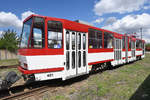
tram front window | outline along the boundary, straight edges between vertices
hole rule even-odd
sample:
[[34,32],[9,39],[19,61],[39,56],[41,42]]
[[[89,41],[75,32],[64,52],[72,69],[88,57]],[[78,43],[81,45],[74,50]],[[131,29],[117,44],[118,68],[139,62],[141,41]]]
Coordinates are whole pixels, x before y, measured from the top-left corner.
[[28,41],[30,34],[31,27],[32,23],[32,19],[31,19],[27,21],[26,21],[23,26],[22,36],[21,37],[21,41],[20,48],[27,48],[28,44]]
[[45,39],[44,24],[44,19],[40,17],[34,17],[33,25],[32,34],[31,34],[29,47],[32,48],[43,48],[45,45]]
[[45,45],[45,39],[44,24],[44,19],[40,17],[34,17],[30,19],[24,23],[23,28],[21,39],[20,49],[21,48],[29,48],[27,47],[32,48],[43,48]]

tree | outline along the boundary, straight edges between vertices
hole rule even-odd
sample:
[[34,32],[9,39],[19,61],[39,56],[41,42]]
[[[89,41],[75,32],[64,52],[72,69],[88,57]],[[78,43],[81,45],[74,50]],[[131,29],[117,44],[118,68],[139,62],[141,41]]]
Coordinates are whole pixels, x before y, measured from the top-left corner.
[[0,49],[4,49],[8,50],[12,52],[16,52],[16,51],[18,48],[18,42],[17,33],[13,30],[10,31],[9,28],[8,30],[4,32],[0,40]]

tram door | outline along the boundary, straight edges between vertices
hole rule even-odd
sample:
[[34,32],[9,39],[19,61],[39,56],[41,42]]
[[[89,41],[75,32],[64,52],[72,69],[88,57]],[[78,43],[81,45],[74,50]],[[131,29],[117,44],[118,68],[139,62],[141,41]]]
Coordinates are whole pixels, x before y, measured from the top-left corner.
[[114,58],[116,62],[117,60],[117,64],[122,63],[120,61],[122,58],[122,43],[121,39],[119,39],[115,38],[115,43],[114,54]]
[[79,33],[78,31],[77,35],[76,40],[77,38],[77,42],[76,46],[77,44],[76,54],[77,52],[76,57],[77,58],[76,61],[77,59],[76,63],[77,67],[76,65],[77,69],[77,73],[78,75],[87,73],[87,36],[86,35],[88,34],[84,33]]
[[66,71],[65,76],[68,78],[74,77],[80,75],[80,74],[84,74],[87,73],[87,34],[78,32],[70,31],[67,30],[65,36],[66,34],[66,40],[65,38],[66,42],[65,41],[66,49],[65,47],[66,51],[65,49],[66,56]]
[[128,62],[128,38],[129,37],[125,36],[125,59],[126,57],[125,61]]
[[135,57],[135,41],[131,40],[131,56],[134,57]]

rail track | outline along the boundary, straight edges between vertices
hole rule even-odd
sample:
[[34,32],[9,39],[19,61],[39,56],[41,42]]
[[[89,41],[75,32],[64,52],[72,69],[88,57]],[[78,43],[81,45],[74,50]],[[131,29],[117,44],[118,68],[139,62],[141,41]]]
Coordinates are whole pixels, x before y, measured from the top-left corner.
[[56,91],[55,90],[56,87],[43,86],[38,88],[28,90],[23,92],[13,94],[9,96],[8,96],[0,99],[5,100],[22,100],[26,98],[34,97],[38,96],[42,93],[46,91],[50,91],[48,90],[52,91]]
[[9,66],[0,66],[0,69],[5,69],[12,68],[16,68],[20,65],[11,65]]
[[83,80],[88,78],[88,76],[86,75],[82,76],[81,76],[77,78],[78,77],[69,80],[63,81],[60,79],[51,80],[38,82],[35,81],[35,82],[28,84],[21,85],[19,86],[11,87],[10,89],[6,90],[0,91],[0,100],[21,100],[29,98],[30,99],[31,97],[31,99],[35,98],[35,100],[40,99],[37,97],[41,97],[42,93],[44,93],[48,91],[48,92],[55,93],[56,91],[60,91],[58,90],[62,88],[60,87],[70,86],[70,85],[75,83],[78,82],[83,81]]
[[38,82],[34,82],[30,84],[26,84],[18,86],[12,87],[10,89],[6,90],[0,91],[0,100],[22,100],[26,98],[34,97],[35,99],[35,97],[40,95],[40,94],[45,92],[48,91],[52,92],[56,91],[55,89],[60,86],[61,86],[62,81],[56,80],[52,81]]

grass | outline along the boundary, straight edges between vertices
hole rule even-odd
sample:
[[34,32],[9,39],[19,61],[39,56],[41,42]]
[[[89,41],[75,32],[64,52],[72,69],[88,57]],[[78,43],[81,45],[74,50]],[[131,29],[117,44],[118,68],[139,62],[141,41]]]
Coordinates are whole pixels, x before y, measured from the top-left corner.
[[46,99],[50,100],[70,100],[63,95],[57,95],[55,96],[51,96],[50,99],[48,98]]
[[[135,62],[134,63],[122,66],[119,68],[113,70],[109,70],[104,72],[101,74],[97,74],[90,77],[88,82],[89,86],[89,88],[95,86],[93,87],[97,87],[98,88],[94,90],[96,94],[94,95],[97,96],[100,98],[104,98],[110,100],[128,100],[133,96],[137,89],[144,81],[150,74],[150,54],[146,54],[146,58],[142,60]],[[147,90],[142,90],[145,91]]]
[[[0,66],[6,66],[17,65],[18,63],[18,59],[10,59],[8,60],[0,60]],[[0,69],[0,76],[3,76],[7,73],[11,71],[15,71],[17,74],[21,74],[20,73],[17,68],[10,68],[8,69]]]
[[7,69],[0,69],[0,77],[4,78],[2,77],[5,76],[8,72],[13,71],[17,73],[18,75],[22,75],[21,74],[17,68],[11,68]]
[[4,66],[17,65],[18,63],[18,59],[10,59],[8,60],[0,60],[0,66]]

